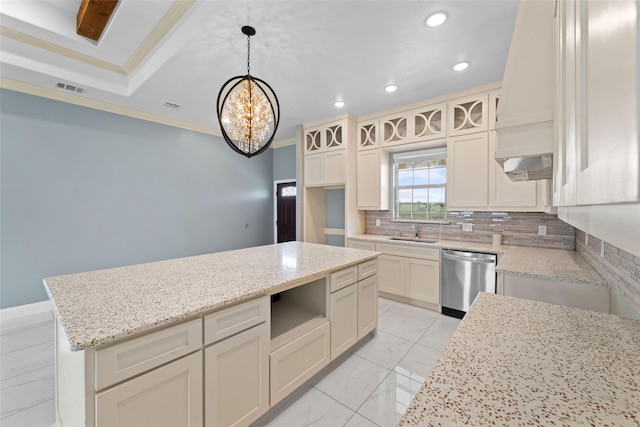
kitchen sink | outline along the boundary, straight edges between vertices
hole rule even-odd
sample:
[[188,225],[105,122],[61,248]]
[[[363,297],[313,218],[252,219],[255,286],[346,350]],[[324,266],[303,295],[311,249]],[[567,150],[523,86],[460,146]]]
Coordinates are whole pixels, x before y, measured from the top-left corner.
[[437,242],[437,240],[420,238],[412,237],[408,237],[394,236],[396,237],[391,237],[391,240],[416,242],[432,244]]

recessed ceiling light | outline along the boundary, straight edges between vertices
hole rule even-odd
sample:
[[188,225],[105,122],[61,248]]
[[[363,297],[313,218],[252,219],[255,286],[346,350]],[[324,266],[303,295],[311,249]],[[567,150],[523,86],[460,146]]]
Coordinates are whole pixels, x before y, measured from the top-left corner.
[[470,62],[459,62],[453,66],[453,70],[458,71],[462,71],[468,68],[470,64],[468,63]]
[[336,101],[335,100],[334,105],[336,108],[340,108],[344,107],[345,103],[342,101]]
[[442,12],[438,12],[431,14],[425,21],[425,25],[429,26],[430,27],[435,27],[440,25],[446,21],[447,17],[446,13]]
[[387,92],[391,93],[396,91],[398,88],[398,86],[393,84],[389,84],[391,85],[388,85],[384,88],[386,92]]

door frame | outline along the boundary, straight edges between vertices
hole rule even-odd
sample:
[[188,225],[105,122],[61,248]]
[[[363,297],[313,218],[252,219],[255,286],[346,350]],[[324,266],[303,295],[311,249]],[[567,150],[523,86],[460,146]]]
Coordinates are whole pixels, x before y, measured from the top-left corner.
[[[296,200],[298,200],[299,196],[297,192],[297,182],[295,177],[290,179],[274,180],[273,189],[272,196],[273,194],[273,228],[274,232],[273,236],[274,238],[273,243],[276,244],[277,242],[277,188],[278,184],[289,183],[294,183],[296,186]],[[297,211],[296,213],[296,219],[297,217]]]

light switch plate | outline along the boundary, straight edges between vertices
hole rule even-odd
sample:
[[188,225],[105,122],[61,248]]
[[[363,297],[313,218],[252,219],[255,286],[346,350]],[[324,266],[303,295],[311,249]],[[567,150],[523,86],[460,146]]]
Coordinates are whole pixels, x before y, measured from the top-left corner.
[[538,235],[545,236],[543,235],[547,235],[547,226],[545,225],[539,225],[538,228]]
[[473,224],[469,223],[463,223],[462,226],[462,231],[465,232],[472,232]]

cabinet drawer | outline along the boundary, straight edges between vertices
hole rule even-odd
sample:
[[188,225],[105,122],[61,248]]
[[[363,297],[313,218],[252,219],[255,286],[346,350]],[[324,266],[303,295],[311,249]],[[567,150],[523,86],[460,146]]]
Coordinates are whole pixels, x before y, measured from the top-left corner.
[[357,240],[349,239],[348,243],[348,247],[351,248],[358,249],[376,251],[375,242],[368,242]]
[[272,406],[285,397],[328,364],[330,357],[329,339],[330,335],[330,325],[328,321],[270,354],[270,402]]
[[399,244],[383,243],[378,243],[376,246],[377,251],[387,254],[416,258],[435,260],[439,260],[440,252],[440,248],[424,247],[425,248],[417,247],[411,247]]
[[337,272],[330,275],[329,281],[330,285],[330,292],[334,292],[356,282],[358,279],[358,266],[353,266]]
[[136,426],[141,427],[170,426],[201,427],[203,423],[203,374],[202,351],[190,355],[98,394],[95,397],[95,409],[96,427],[115,427]]
[[377,258],[372,260],[362,263],[358,265],[358,281],[371,276],[377,274],[378,270],[378,262]]
[[96,374],[96,390],[100,390],[111,385],[171,361],[200,348],[202,344],[202,320],[198,318],[193,320],[114,345],[99,349],[95,351]]
[[269,297],[262,297],[207,315],[204,319],[204,328],[205,333],[204,344],[208,345],[221,340],[256,325],[266,321],[269,315]]

